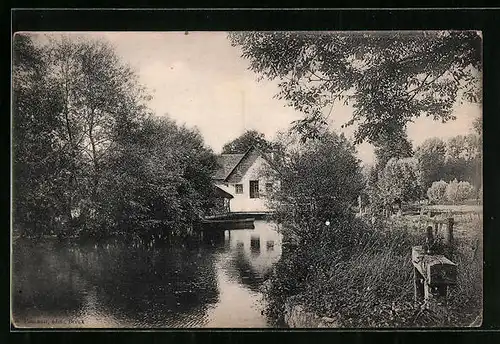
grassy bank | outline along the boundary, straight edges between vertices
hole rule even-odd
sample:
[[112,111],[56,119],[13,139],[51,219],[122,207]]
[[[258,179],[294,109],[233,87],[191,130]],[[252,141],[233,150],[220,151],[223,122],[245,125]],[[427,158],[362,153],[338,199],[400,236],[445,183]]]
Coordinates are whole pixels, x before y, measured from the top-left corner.
[[468,326],[479,319],[482,312],[482,223],[477,220],[456,222],[456,253],[452,258],[458,265],[458,285],[449,291],[449,303],[439,311],[424,310],[421,304],[413,301],[413,267],[411,261],[411,247],[422,243],[424,227],[411,217],[402,217],[391,220],[376,228],[358,222],[340,238],[334,235],[307,247],[298,247],[285,253],[277,267],[266,292],[269,302],[268,312],[275,316],[280,316],[287,298],[294,296],[307,309],[321,316],[337,318],[343,327],[409,327],[432,326],[444,327],[457,326]]

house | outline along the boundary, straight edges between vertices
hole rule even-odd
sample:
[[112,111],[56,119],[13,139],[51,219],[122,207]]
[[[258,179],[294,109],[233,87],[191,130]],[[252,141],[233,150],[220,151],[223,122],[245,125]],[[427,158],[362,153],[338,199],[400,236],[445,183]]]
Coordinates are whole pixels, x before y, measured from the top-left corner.
[[268,172],[273,169],[270,155],[264,153],[258,148],[253,146],[243,154],[220,154],[219,159],[220,169],[214,174],[213,179],[216,186],[233,196],[230,200],[230,212],[266,212],[271,211],[266,203],[266,193],[270,192],[275,188],[280,187],[279,181],[272,178]]

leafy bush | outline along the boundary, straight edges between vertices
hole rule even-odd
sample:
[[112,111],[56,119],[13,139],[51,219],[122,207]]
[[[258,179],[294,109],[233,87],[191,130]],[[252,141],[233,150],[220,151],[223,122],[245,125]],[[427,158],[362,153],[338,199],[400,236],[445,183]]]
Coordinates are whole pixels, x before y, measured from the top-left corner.
[[436,204],[442,203],[445,200],[446,196],[446,190],[448,185],[449,184],[442,180],[441,181],[437,181],[433,182],[431,186],[427,191],[427,195],[430,201]]
[[353,206],[357,204],[357,198],[363,188],[363,177],[361,173],[360,162],[356,157],[354,147],[344,136],[333,133],[326,133],[318,140],[312,140],[305,143],[298,141],[295,145],[285,142],[280,145],[288,148],[279,159],[275,159],[274,164],[282,187],[272,193],[269,200],[271,208],[275,209],[277,221],[290,224],[289,228],[300,228],[307,232],[309,228],[343,214],[350,213]]
[[211,176],[216,166],[216,159],[212,152],[203,146],[203,140],[199,132],[178,125],[168,118],[152,117],[144,120],[140,128],[129,135],[128,141],[118,148],[110,162],[110,170],[103,182],[104,210],[120,230],[128,228],[138,234],[157,237],[164,237],[172,233],[185,234],[193,222],[208,209],[213,194]]
[[448,201],[454,204],[461,202],[469,198],[473,195],[474,189],[472,185],[468,182],[461,181],[459,182],[455,179],[449,183],[446,188],[445,194]]

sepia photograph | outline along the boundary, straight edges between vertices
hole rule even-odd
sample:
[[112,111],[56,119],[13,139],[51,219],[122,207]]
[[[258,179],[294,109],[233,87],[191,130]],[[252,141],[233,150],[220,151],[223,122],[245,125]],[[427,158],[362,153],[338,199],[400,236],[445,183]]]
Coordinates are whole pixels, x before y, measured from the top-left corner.
[[12,36],[11,163],[11,323],[14,329],[98,329],[261,328],[408,329],[480,327],[483,320],[483,134],[482,31],[92,31],[66,32],[22,31]]

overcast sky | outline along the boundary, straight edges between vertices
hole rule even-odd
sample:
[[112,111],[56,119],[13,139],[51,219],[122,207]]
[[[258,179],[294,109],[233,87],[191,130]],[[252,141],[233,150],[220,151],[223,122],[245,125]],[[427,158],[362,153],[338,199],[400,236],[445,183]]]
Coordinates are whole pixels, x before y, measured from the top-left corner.
[[[301,115],[282,101],[272,98],[278,91],[277,83],[264,80],[257,82],[257,75],[248,70],[248,61],[241,58],[239,49],[231,46],[225,32],[191,32],[187,35],[183,32],[108,32],[91,34],[95,36],[104,37],[114,45],[118,54],[137,71],[143,84],[153,92],[151,107],[158,115],[167,115],[181,123],[198,127],[204,137],[206,143],[218,154],[225,143],[237,137],[247,129],[255,129],[264,133],[271,140],[278,130],[286,130],[294,119],[298,119]],[[479,105],[466,104],[457,107],[455,113],[457,120],[443,124],[428,118],[420,118],[408,128],[409,137],[416,146],[429,137],[436,136],[444,138],[467,133],[473,120],[482,114]],[[332,127],[340,132],[340,126],[351,118],[351,110],[348,106],[334,109]],[[366,144],[358,146],[358,157],[366,163],[371,163],[374,159],[372,146]],[[348,136],[352,135],[352,131],[343,131]]]

